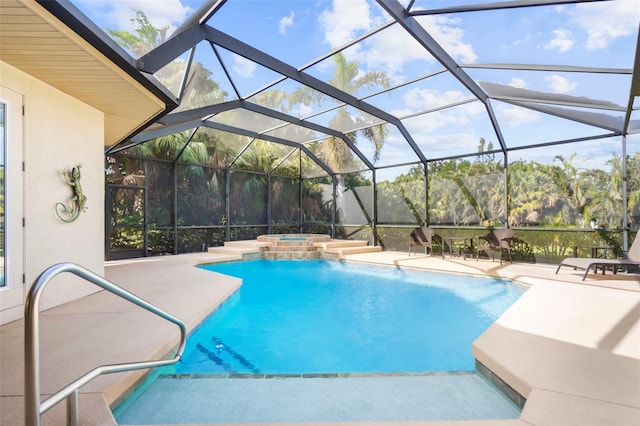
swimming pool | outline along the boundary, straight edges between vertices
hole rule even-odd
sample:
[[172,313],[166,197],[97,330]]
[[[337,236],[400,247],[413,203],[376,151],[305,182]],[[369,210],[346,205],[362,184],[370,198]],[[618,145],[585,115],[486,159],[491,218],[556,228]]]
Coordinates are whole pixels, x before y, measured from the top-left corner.
[[322,260],[304,261],[280,261],[258,260],[203,266],[205,269],[243,278],[243,286],[191,335],[181,362],[176,365],[176,373],[263,373],[267,374],[409,372],[474,370],[474,360],[470,351],[472,342],[525,291],[520,287],[502,280]]
[[474,370],[471,342],[526,290],[518,286],[501,280],[332,261],[271,261],[261,260],[203,266],[207,270],[244,278],[242,287],[189,336],[186,350],[179,364],[156,371],[148,380],[113,411],[118,423],[132,424],[369,421],[453,420],[518,418],[521,410]]

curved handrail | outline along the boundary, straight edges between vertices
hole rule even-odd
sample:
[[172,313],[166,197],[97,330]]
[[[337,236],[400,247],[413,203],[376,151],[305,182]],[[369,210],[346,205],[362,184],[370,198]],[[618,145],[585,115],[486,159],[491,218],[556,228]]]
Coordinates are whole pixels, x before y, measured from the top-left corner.
[[[30,289],[25,302],[25,379],[25,425],[40,426],[40,415],[73,394],[81,387],[102,374],[165,366],[173,364],[180,360],[186,344],[186,328],[183,322],[149,303],[83,267],[76,264],[67,262],[53,265],[40,274]],[[173,358],[164,360],[148,361],[104,365],[96,367],[63,388],[50,397],[41,404],[40,399],[39,313],[40,296],[47,284],[57,275],[65,272],[74,274],[163,318],[177,325],[181,332],[179,347]],[[71,418],[74,414],[69,414],[70,422],[75,422]]]

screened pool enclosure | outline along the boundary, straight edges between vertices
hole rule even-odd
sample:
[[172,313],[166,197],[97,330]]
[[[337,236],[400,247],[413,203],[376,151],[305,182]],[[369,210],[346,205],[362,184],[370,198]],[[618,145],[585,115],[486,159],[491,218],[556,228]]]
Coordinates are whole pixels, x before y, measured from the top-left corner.
[[154,26],[144,10],[132,11],[133,30],[106,29],[114,40],[137,59],[138,70],[166,86],[180,104],[129,140],[106,149],[107,251],[108,258],[199,251],[230,240],[251,239],[266,233],[326,233],[338,238],[362,239],[389,249],[406,250],[410,229],[427,223],[443,235],[474,235],[489,227],[513,227],[518,239],[517,255],[522,260],[545,261],[568,255],[572,244],[605,243],[627,247],[640,226],[640,87],[638,45],[640,2],[633,0],[587,1],[559,0],[472,1],[452,0],[422,0],[268,1],[229,0],[203,2],[183,24],[174,28]]

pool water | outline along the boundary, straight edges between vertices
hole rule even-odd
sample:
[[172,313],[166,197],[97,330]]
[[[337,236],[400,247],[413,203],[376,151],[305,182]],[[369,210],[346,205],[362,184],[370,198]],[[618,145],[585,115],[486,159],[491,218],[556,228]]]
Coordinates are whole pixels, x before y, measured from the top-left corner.
[[175,366],[175,374],[252,373],[256,374],[429,372],[474,370],[474,360],[471,354],[471,343],[514,302],[523,294],[524,289],[512,283],[500,280],[331,261],[257,261],[207,265],[205,269],[243,278],[243,286],[190,336],[181,362]]
[[113,411],[118,424],[172,424],[348,422],[496,419],[517,419],[522,411],[475,370],[470,344],[515,301],[524,293],[524,289],[506,281],[330,261],[269,261],[262,260],[204,266],[208,270],[244,278],[242,287],[189,336],[181,363],[157,370]]

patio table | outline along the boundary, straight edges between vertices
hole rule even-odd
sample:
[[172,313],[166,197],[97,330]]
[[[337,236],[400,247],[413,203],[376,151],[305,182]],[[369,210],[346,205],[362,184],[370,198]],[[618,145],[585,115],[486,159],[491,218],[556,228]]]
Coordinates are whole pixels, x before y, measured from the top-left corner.
[[[573,245],[573,257],[578,257],[578,248],[583,248],[591,250],[591,258],[597,258],[601,257],[607,259],[607,252],[611,251],[614,259],[618,257],[617,253],[617,249],[615,247],[607,246],[601,246],[593,245],[581,246]],[[602,252],[602,256],[599,255],[600,250]]]
[[[473,247],[473,241],[474,237],[463,237],[457,236],[455,237],[442,237],[443,244],[442,251],[442,257],[445,258],[445,245],[448,245],[449,249],[449,254],[451,257],[456,256],[462,256],[465,261],[468,255],[472,257]],[[454,249],[457,245],[458,252],[456,253]]]

